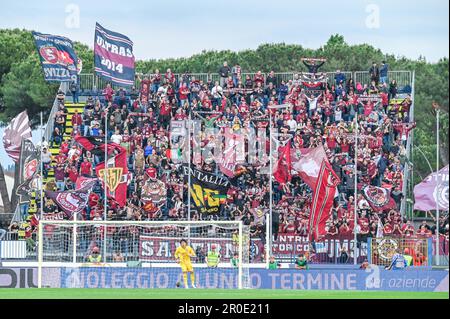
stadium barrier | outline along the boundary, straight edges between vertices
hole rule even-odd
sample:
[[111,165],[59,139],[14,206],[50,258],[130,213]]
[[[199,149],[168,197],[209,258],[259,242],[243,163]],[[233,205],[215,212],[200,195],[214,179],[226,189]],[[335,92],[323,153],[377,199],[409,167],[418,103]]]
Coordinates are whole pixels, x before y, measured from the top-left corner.
[[[449,292],[449,272],[444,270],[430,270],[420,271],[412,269],[392,271],[385,270],[380,267],[374,266],[364,270],[357,269],[341,270],[336,269],[314,270],[281,269],[273,270],[250,268],[250,277],[251,289],[285,289],[308,290],[377,291],[422,291]],[[73,287],[74,282],[78,287],[91,288],[176,288],[176,282],[180,277],[169,276],[167,269],[163,268],[134,268],[132,273],[129,268],[101,267],[87,267],[76,271],[72,268],[58,267],[48,268],[55,280],[55,287]],[[0,269],[0,288],[37,288],[37,267],[6,267]],[[235,279],[235,275],[229,273],[224,269],[218,269],[214,273],[201,269],[196,269],[197,287],[205,289],[212,288],[219,288],[226,289],[233,286]]]
[[[95,92],[103,90],[106,86],[106,84],[110,82],[94,74],[88,73],[81,73],[79,77],[80,88],[82,92],[87,91]],[[410,71],[398,70],[400,71],[388,71],[388,77],[389,81],[396,79],[399,88],[407,86],[412,86],[412,72]],[[352,78],[355,83],[359,82],[363,84],[370,84],[370,76],[368,71],[357,71],[353,72],[349,71],[341,71],[346,76],[346,80]],[[220,76],[216,73],[189,73],[190,76],[194,76],[205,83],[210,79],[211,79],[213,83],[216,81],[220,81]],[[283,80],[288,81],[294,79],[294,75],[300,73],[300,71],[295,71],[291,72],[275,72],[274,75],[279,81]],[[334,75],[335,77],[336,72],[323,72],[327,74],[329,84],[335,84]],[[246,75],[250,75],[253,80],[253,78],[256,72],[241,73],[241,81],[244,83]],[[177,84],[181,78],[182,74],[174,73]],[[145,74],[139,74],[142,78],[145,76],[154,76],[150,73]],[[112,85],[112,88],[116,90],[120,88],[118,85]],[[268,73],[262,73],[262,74],[266,80]],[[135,87],[138,87],[139,83],[136,78]],[[164,77],[163,72],[160,76]]]
[[[277,240],[273,241],[272,246],[272,254],[279,261],[283,263],[293,263],[296,257],[300,254],[307,255],[312,264],[347,265],[353,265],[354,243],[352,236],[344,237],[331,236],[320,243],[315,244],[315,253],[308,255],[309,244],[307,237],[294,234],[287,234],[279,233]],[[421,239],[389,238],[391,239],[383,238],[375,239],[369,238],[365,241],[360,241],[357,247],[357,263],[360,264],[366,259],[370,262],[379,265],[387,265],[387,261],[391,255],[386,255],[388,250],[394,247],[407,248],[411,248],[411,242],[415,241],[419,241],[423,244],[421,251],[427,259],[426,265],[430,267],[433,263],[433,258],[428,258],[435,255],[436,238],[434,236],[429,238]],[[26,243],[23,231],[21,232],[7,232],[4,238],[0,243],[0,260],[7,261],[15,260],[32,262],[37,260],[37,250]],[[252,238],[251,243],[251,263],[264,263],[264,242],[259,238]],[[448,263],[449,249],[449,239],[441,235],[439,246],[440,255],[442,260]],[[143,241],[136,241],[136,248],[124,251],[125,259],[131,261],[139,260],[139,248]],[[380,255],[380,251],[382,255],[387,256],[387,259],[382,257],[378,262],[376,259],[376,254]],[[36,242],[37,237],[34,233],[31,239]],[[377,242],[381,242],[383,240],[382,247],[377,246]]]

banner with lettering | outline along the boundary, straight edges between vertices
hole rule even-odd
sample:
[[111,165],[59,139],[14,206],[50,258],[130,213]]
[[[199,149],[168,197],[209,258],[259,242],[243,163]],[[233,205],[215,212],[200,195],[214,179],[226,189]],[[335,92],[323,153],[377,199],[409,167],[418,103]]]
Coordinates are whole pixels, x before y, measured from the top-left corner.
[[96,74],[106,79],[111,81],[115,84],[120,86],[129,87],[134,85],[135,71],[135,58],[133,54],[133,42],[126,36],[122,34],[105,29],[100,24],[96,23],[94,50],[94,69]]
[[184,165],[183,170],[185,182],[187,182],[190,174],[191,185],[190,183],[191,200],[200,213],[211,214],[217,214],[220,210],[220,206],[223,202],[222,198],[226,197],[231,182],[226,177],[199,170],[195,168]]
[[44,75],[45,80],[49,82],[69,82],[77,79],[77,64],[78,60],[72,41],[68,38],[35,32],[33,30],[32,34],[34,38]]

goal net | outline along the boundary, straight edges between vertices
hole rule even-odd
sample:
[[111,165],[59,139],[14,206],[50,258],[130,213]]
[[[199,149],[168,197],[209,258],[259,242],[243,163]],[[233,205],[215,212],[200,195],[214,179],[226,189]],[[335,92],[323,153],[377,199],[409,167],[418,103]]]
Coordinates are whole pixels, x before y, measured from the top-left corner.
[[[205,288],[240,289],[249,287],[249,229],[239,221],[108,221],[61,221],[41,220],[38,241],[38,287],[79,288],[183,288],[187,276],[188,287]],[[189,262],[178,261],[175,254],[183,238],[194,253]],[[193,275],[189,272],[191,264]],[[182,268],[187,273],[184,277]]]

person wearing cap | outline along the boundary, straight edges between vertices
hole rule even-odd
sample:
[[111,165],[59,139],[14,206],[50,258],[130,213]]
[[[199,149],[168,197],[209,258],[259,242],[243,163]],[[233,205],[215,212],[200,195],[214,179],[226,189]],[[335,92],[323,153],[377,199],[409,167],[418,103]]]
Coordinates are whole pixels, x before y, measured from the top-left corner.
[[92,249],[92,253],[87,257],[87,261],[91,263],[100,263],[102,258],[100,251],[98,247],[95,247]]
[[207,266],[211,268],[217,268],[218,265],[220,261],[220,255],[216,250],[216,245],[214,244],[211,245],[211,250],[209,250],[207,255],[206,258]]

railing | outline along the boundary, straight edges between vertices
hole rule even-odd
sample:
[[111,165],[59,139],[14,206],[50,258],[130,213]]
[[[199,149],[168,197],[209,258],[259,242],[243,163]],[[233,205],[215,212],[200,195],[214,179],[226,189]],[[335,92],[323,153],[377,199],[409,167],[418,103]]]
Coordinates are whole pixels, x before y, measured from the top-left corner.
[[[46,141],[49,141],[54,128],[53,127],[54,122],[53,121],[54,116],[58,109],[59,103],[56,95],[55,97],[51,111],[49,115],[48,120],[43,136]],[[69,86],[68,82],[61,82],[59,89],[65,93],[67,93]]]
[[[80,82],[80,89],[84,91],[88,90],[94,93],[106,87],[106,84],[110,82],[94,74],[86,73],[79,76]],[[388,71],[388,81],[396,80],[398,87],[403,87],[408,85],[412,86],[412,75],[411,71]],[[346,78],[346,80],[352,78],[355,83],[370,84],[370,76],[368,71],[357,71],[353,72],[349,71],[342,71]],[[221,80],[218,73],[189,73],[190,76],[195,76],[195,78],[201,80],[206,83],[210,78],[213,82]],[[300,71],[296,72],[278,72],[274,74],[279,81],[283,80],[288,81],[294,79],[294,75],[300,73]],[[329,84],[335,84],[334,75],[335,77],[336,72],[326,72]],[[247,75],[250,75],[252,79],[256,72],[251,72],[247,73],[241,73],[241,81],[244,82]],[[182,75],[183,74],[174,74],[178,84]],[[144,76],[150,76],[153,74],[140,74],[141,78]],[[113,89],[117,89],[121,87],[112,84]],[[262,73],[265,79],[269,73]],[[137,87],[139,83],[136,79],[135,86]]]

